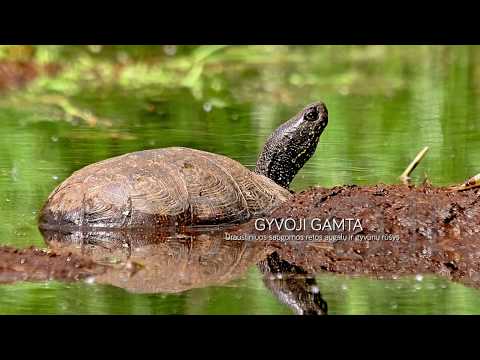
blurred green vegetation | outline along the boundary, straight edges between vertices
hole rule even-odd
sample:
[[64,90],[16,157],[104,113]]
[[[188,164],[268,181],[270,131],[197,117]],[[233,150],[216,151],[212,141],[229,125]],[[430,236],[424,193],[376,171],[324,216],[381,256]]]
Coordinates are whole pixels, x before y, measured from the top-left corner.
[[[90,46],[0,46],[0,217],[0,244],[44,246],[36,227],[36,216],[42,204],[54,187],[74,171],[93,162],[130,151],[170,146],[187,146],[227,155],[252,168],[265,139],[274,129],[306,104],[319,99],[324,100],[329,108],[330,122],[313,157],[295,179],[292,187],[296,190],[318,185],[393,183],[422,146],[430,146],[430,151],[413,175],[416,182],[423,180],[424,174],[436,185],[459,183],[480,171],[480,118],[480,47],[474,46]],[[210,311],[229,311],[226,307],[235,291],[225,288],[196,290],[195,304],[185,300],[184,306],[197,312],[208,311],[201,307],[215,305]],[[243,310],[255,313],[255,306],[271,307],[271,312],[282,312],[261,290]],[[240,286],[262,287],[260,278],[253,272]],[[363,297],[359,295],[340,311],[357,312],[365,305],[354,303]],[[18,285],[18,289],[30,289],[36,298],[44,285]],[[473,292],[464,290],[465,301],[475,303]],[[170,300],[174,303],[192,294],[188,293]],[[418,312],[427,311],[427,305],[418,308]],[[118,307],[127,297],[119,296]],[[209,301],[202,306],[202,296]],[[134,302],[135,294],[127,299]]]

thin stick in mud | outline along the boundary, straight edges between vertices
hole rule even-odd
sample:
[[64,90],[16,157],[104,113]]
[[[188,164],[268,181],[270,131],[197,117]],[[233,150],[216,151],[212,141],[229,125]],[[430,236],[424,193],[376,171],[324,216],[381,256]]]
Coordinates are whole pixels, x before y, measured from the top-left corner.
[[400,179],[404,185],[409,185],[410,175],[420,162],[426,154],[428,152],[429,148],[430,147],[426,146],[418,153],[414,159],[408,166],[400,176]]

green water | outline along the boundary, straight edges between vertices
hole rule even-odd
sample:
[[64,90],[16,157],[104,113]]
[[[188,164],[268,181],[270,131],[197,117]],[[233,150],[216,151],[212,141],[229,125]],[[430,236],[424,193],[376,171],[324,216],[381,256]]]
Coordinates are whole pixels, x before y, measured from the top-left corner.
[[[243,279],[232,281],[228,286],[194,289],[177,294],[131,294],[114,286],[92,285],[81,283],[67,284],[55,282],[43,283],[24,283],[12,285],[2,285],[0,291],[3,314],[182,314],[291,314],[290,309],[279,302],[258,280],[260,274],[252,269]],[[317,280],[329,308],[329,314],[479,314],[480,298],[478,291],[434,277],[425,277],[421,283],[411,278],[395,280],[376,280],[328,275],[319,275]]]
[[[32,55],[0,46],[0,60],[26,57],[42,65],[51,62],[62,64],[63,71],[55,77],[41,75],[25,87],[0,93],[0,244],[16,246],[46,246],[36,227],[37,212],[52,189],[74,171],[93,162],[130,151],[170,146],[185,146],[227,155],[251,168],[264,141],[271,131],[308,103],[320,99],[328,105],[330,121],[314,156],[296,177],[291,187],[296,190],[316,185],[395,183],[403,169],[422,147],[429,146],[431,150],[414,173],[414,181],[422,181],[426,173],[432,184],[441,185],[461,182],[480,171],[480,47],[400,46],[335,46],[307,47],[298,46],[200,47],[44,47],[35,47]],[[236,313],[289,314],[291,310],[280,303],[264,286],[259,271],[254,266],[244,275],[228,284],[188,290],[178,294],[135,294],[107,285],[47,283],[25,283],[0,286],[0,313]],[[480,313],[480,291],[428,276],[420,283],[414,279],[382,280],[338,278],[330,275],[318,275],[318,283],[330,313],[345,314],[395,313],[402,314],[457,313]],[[89,112],[97,118],[96,124],[89,124]]]

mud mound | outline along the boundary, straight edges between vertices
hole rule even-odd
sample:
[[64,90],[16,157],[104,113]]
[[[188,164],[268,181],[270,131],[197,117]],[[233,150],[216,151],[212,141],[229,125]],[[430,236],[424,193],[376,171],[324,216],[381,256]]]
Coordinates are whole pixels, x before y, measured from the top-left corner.
[[[480,286],[480,189],[473,189],[462,192],[452,192],[444,188],[426,186],[418,187],[409,187],[401,185],[380,185],[366,187],[350,186],[340,186],[329,189],[323,188],[314,188],[297,194],[273,212],[271,219],[292,218],[296,220],[317,218],[326,219],[356,218],[361,220],[362,230],[356,229],[354,236],[363,235],[362,240],[358,238],[334,241],[318,241],[272,242],[281,258],[302,267],[309,272],[326,271],[349,274],[365,274],[390,277],[404,274],[427,273],[433,272],[474,285]],[[235,234],[277,235],[316,234],[314,230],[308,228],[296,231],[274,228],[261,231],[255,228],[255,222],[252,221],[239,227]],[[380,239],[382,234],[394,236],[398,239],[394,241]]]

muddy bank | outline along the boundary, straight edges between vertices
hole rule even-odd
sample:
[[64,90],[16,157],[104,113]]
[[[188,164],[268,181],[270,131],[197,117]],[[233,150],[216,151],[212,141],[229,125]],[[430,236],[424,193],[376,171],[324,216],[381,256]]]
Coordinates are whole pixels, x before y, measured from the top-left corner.
[[53,251],[49,249],[40,249],[32,247],[21,249],[4,246],[0,248],[0,283],[10,283],[18,281],[44,281],[51,280],[74,281],[84,279],[90,276],[97,275],[104,273],[106,268],[102,265],[95,263],[90,259],[83,256],[66,251]]
[[[274,241],[270,244],[278,253],[280,257],[311,272],[327,271],[335,273],[369,275],[384,277],[421,273],[434,273],[475,286],[480,286],[480,189],[473,189],[461,192],[452,192],[447,189],[427,186],[417,187],[409,187],[401,185],[378,185],[370,187],[341,186],[330,189],[316,188],[299,193],[272,213],[271,218],[311,219],[315,218],[330,219],[353,218],[361,220],[362,228],[350,231],[355,235],[353,239],[346,238],[336,241],[332,240],[284,242]],[[261,231],[256,229],[253,221],[239,227],[235,234],[276,235],[318,234],[308,227],[300,232],[274,229]],[[393,235],[399,240],[383,240],[370,236],[381,234]]]

